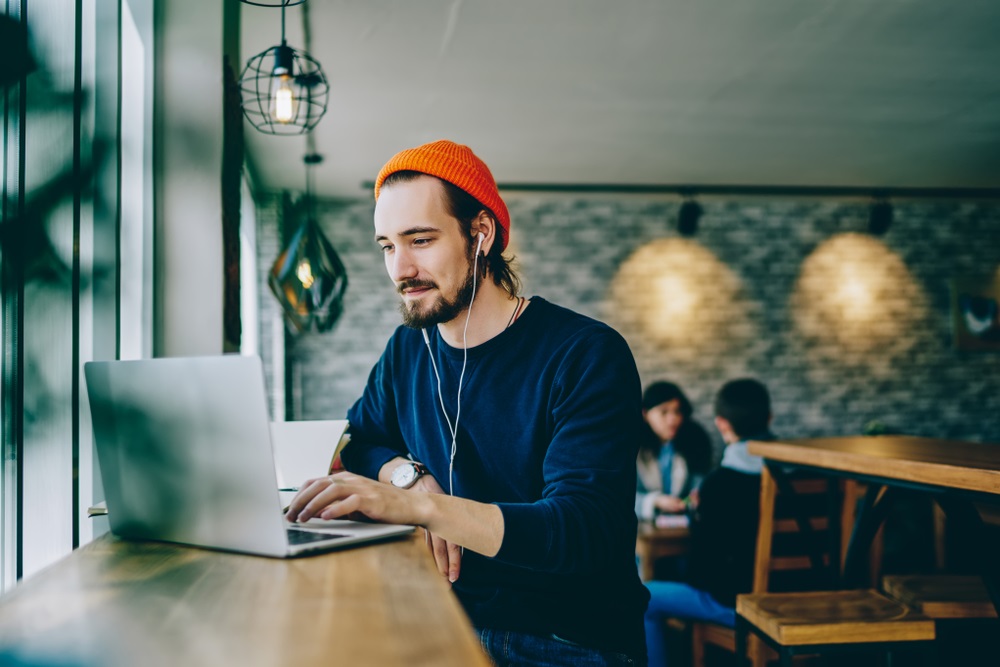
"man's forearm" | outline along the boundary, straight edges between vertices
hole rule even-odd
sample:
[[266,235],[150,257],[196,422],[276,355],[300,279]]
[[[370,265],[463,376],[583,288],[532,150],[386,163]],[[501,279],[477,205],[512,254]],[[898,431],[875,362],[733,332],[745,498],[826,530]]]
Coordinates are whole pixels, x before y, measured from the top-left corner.
[[[442,493],[422,492],[419,481],[414,487],[414,510],[418,514],[417,522],[435,535],[445,540],[490,557],[495,556],[502,544],[504,529],[502,512],[497,506],[449,496]],[[395,457],[384,464],[379,470],[378,479],[381,483],[391,484],[392,471],[409,460],[403,457]]]
[[435,535],[488,557],[493,557],[499,552],[504,536],[504,519],[499,506],[435,493],[413,494],[420,499],[415,507],[419,523]]

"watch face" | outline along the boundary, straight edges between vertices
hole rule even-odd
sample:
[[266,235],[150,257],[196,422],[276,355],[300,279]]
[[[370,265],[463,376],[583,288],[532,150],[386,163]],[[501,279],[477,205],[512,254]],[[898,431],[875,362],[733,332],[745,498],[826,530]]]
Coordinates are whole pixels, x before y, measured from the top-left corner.
[[409,486],[415,481],[417,474],[415,467],[412,463],[408,463],[399,465],[392,473],[391,481],[394,486],[405,488]]

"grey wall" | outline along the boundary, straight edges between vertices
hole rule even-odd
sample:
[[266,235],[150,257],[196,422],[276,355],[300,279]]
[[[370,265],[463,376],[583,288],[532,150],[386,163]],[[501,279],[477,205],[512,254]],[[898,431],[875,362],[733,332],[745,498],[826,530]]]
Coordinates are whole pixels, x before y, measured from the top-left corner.
[[[701,199],[705,212],[695,238],[681,239],[673,226],[679,204],[677,198],[543,195],[507,196],[513,220],[513,243],[526,291],[606,321],[622,331],[634,351],[644,384],[665,377],[683,385],[696,407],[696,416],[709,426],[713,394],[725,380],[750,374],[766,382],[773,394],[776,432],[788,437],[861,433],[872,420],[910,434],[1000,442],[1000,353],[955,351],[951,341],[949,280],[960,276],[992,280],[1000,268],[1000,204],[939,201],[895,202],[895,224],[879,240],[866,235],[867,202],[849,200],[726,198]],[[295,419],[340,418],[360,392],[389,335],[399,321],[395,296],[372,238],[372,203],[321,205],[321,225],[346,264],[350,280],[345,315],[332,333],[300,335],[287,348]],[[277,205],[263,201],[259,214],[262,273],[276,257]],[[276,305],[267,287],[262,287],[262,343],[265,359]]]

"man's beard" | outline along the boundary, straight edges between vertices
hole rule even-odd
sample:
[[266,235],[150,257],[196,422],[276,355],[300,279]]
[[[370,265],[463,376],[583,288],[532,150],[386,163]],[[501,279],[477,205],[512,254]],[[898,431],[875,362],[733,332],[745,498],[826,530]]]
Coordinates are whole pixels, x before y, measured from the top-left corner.
[[[419,303],[402,301],[399,306],[404,325],[416,329],[423,329],[438,324],[448,322],[456,318],[460,313],[471,305],[474,291],[474,272],[470,261],[467,275],[463,284],[453,299],[449,300],[440,294],[429,309],[421,310]],[[403,290],[416,287],[438,288],[436,284],[430,281],[412,280],[401,282],[396,289],[402,294]]]

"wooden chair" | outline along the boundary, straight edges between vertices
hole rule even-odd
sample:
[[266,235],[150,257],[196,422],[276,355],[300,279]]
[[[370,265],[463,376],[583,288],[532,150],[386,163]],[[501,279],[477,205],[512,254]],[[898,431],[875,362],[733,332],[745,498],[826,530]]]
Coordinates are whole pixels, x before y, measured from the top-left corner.
[[[759,637],[779,654],[782,665],[791,665],[794,655],[824,653],[848,649],[891,649],[915,646],[914,642],[931,643],[935,637],[935,622],[873,589],[847,590],[823,590],[808,592],[755,592],[759,590],[771,590],[766,583],[776,532],[775,508],[779,482],[768,468],[762,473],[760,522],[757,547],[758,571],[755,575],[754,593],[737,596],[736,654],[741,655],[745,649],[748,634]],[[764,664],[761,653],[754,653],[753,658],[755,666]],[[816,548],[819,542],[814,539],[812,562],[817,567]],[[758,588],[757,576],[765,577],[764,585]],[[835,568],[839,559],[833,558]],[[839,547],[831,553],[839,554]]]
[[[933,517],[936,573],[928,574],[889,575],[882,578],[881,587],[886,594],[937,621],[956,623],[966,620],[985,620],[997,618],[997,611],[980,576],[948,573],[942,574],[949,566],[946,547],[947,527],[946,515],[941,506],[935,502],[933,506]],[[960,520],[980,522],[991,527],[995,534],[1000,535],[1000,509],[993,506],[976,504],[975,513],[979,516],[959,515]]]
[[[778,500],[776,485],[762,486],[762,494],[769,493],[764,503],[773,508],[770,512],[762,513],[755,558],[753,592],[762,593],[774,590],[802,590],[820,582],[825,588],[835,575],[836,563],[830,561],[840,555],[840,514],[842,491],[826,478],[798,477],[789,480],[794,495]],[[736,639],[734,629],[705,622],[691,622],[692,662],[694,667],[704,667],[707,646],[713,646],[730,653],[735,653]],[[753,637],[748,652],[756,665],[778,658],[778,654]],[[808,521],[808,531],[804,533],[796,516],[801,513],[803,521]],[[818,555],[810,558],[810,550]]]
[[[736,638],[734,629],[712,623],[695,621],[690,624],[692,647],[692,667],[704,667],[706,663],[706,649],[710,646],[715,646],[729,653],[736,654]],[[753,637],[747,648],[746,654],[755,663],[766,664],[766,661],[779,658],[777,653]]]
[[918,611],[927,617],[935,620],[958,619],[982,619],[997,618],[997,613],[980,576],[965,575],[933,574],[931,575],[888,575],[882,578],[882,589],[889,596]]
[[[891,575],[881,578],[882,589],[886,594],[919,611],[929,618],[950,623],[958,623],[963,621],[997,619],[997,611],[980,576],[971,575],[934,573],[930,574]],[[934,504],[935,564],[940,571],[948,567],[945,546],[946,523],[945,516],[940,505]],[[1000,515],[993,506],[976,506],[980,521],[991,526],[1000,533]],[[978,520],[973,517],[964,517],[968,520]]]

